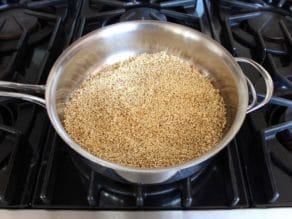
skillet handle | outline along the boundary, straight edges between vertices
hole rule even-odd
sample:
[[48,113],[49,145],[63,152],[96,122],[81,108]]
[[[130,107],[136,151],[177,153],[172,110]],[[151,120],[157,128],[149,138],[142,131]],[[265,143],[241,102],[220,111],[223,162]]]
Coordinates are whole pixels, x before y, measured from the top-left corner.
[[273,81],[270,75],[263,66],[262,66],[256,62],[250,59],[242,57],[235,57],[235,59],[237,62],[241,62],[246,63],[250,65],[256,69],[261,75],[263,78],[265,82],[266,88],[266,92],[264,97],[262,101],[258,102],[257,99],[257,95],[254,86],[250,80],[246,77],[248,86],[249,86],[250,92],[251,92],[252,100],[251,104],[249,105],[247,109],[247,113],[253,112],[254,111],[262,107],[268,103],[272,97],[273,93],[273,89],[274,89],[273,85]]
[[28,101],[34,103],[35,103],[43,107],[46,107],[45,99],[40,97],[29,94],[26,94],[26,92],[32,92],[45,95],[44,94],[45,92],[45,86],[43,85],[36,85],[17,83],[5,81],[0,81],[0,89],[12,89],[17,91],[0,91],[0,98],[1,96],[3,97],[16,98]]

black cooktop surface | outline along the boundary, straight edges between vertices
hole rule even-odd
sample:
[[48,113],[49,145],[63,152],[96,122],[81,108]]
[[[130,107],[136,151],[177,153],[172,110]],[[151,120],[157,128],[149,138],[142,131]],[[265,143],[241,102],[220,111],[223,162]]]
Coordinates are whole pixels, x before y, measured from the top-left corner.
[[[0,80],[34,84],[44,84],[53,63],[63,50],[80,37],[94,30],[114,23],[132,20],[158,20],[162,22],[174,22],[200,31],[210,36],[227,48],[232,55],[251,58],[261,64],[270,72],[275,84],[274,96],[268,105],[262,109],[249,114],[236,138],[203,169],[191,177],[175,183],[150,186],[121,183],[113,181],[84,167],[74,157],[68,146],[60,139],[51,126],[45,110],[39,106],[16,99],[0,98],[0,208],[86,209],[208,209],[292,206],[292,195],[290,191],[292,184],[292,23],[292,5],[290,1],[271,1],[255,0],[251,1],[165,0],[94,0],[18,1],[0,0]],[[256,71],[248,66],[242,65],[243,70],[256,86],[259,101],[263,96],[265,86],[262,79]]]

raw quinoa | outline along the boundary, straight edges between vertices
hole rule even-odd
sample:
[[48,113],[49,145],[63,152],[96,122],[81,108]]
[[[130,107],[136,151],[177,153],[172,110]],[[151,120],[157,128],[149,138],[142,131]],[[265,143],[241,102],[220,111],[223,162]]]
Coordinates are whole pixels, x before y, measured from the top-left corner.
[[201,74],[198,68],[180,57],[163,52],[138,55],[113,65],[109,65],[91,75],[80,87],[73,92],[64,110],[64,126],[69,135],[83,148],[99,158],[126,166],[146,168],[156,168],[173,166],[184,163],[198,157],[212,149],[221,139],[226,122],[226,110],[223,98],[219,92],[206,77]]

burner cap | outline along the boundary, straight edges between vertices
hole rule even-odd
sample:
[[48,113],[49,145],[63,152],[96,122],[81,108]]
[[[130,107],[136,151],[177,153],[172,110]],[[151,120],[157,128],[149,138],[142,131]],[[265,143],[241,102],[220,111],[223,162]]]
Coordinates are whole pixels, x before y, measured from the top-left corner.
[[9,10],[1,13],[0,16],[0,39],[3,40],[12,40],[19,39],[21,35],[24,31],[30,31],[34,29],[38,26],[38,21],[36,17],[29,15],[25,13],[25,9],[12,9],[14,10]]
[[258,16],[249,20],[248,19],[248,24],[252,31],[256,33],[260,32],[266,40],[277,41],[282,40],[280,41],[285,40],[285,37],[281,28],[279,24],[280,19],[281,20],[286,20],[285,17],[276,13],[268,12],[261,12],[261,16]]
[[160,11],[152,8],[148,8],[142,7],[141,8],[137,8],[131,9],[126,12],[120,17],[120,21],[124,21],[141,20],[152,20],[167,21],[167,19],[165,15],[159,12]]

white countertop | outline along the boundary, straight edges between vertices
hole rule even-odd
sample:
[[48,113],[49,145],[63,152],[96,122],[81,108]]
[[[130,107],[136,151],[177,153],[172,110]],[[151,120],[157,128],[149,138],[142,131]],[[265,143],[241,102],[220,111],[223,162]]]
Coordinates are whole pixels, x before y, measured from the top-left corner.
[[0,210],[0,219],[81,219],[107,219],[111,218],[122,219],[135,219],[133,218],[146,219],[162,218],[173,219],[179,219],[184,218],[189,219],[193,218],[214,219],[235,219],[247,219],[245,218],[251,219],[255,218],[257,219],[261,218],[268,219],[292,219],[292,208],[268,208],[266,209],[250,209],[228,210],[215,210],[181,211],[101,211],[97,210],[87,211],[77,211],[55,210]]

